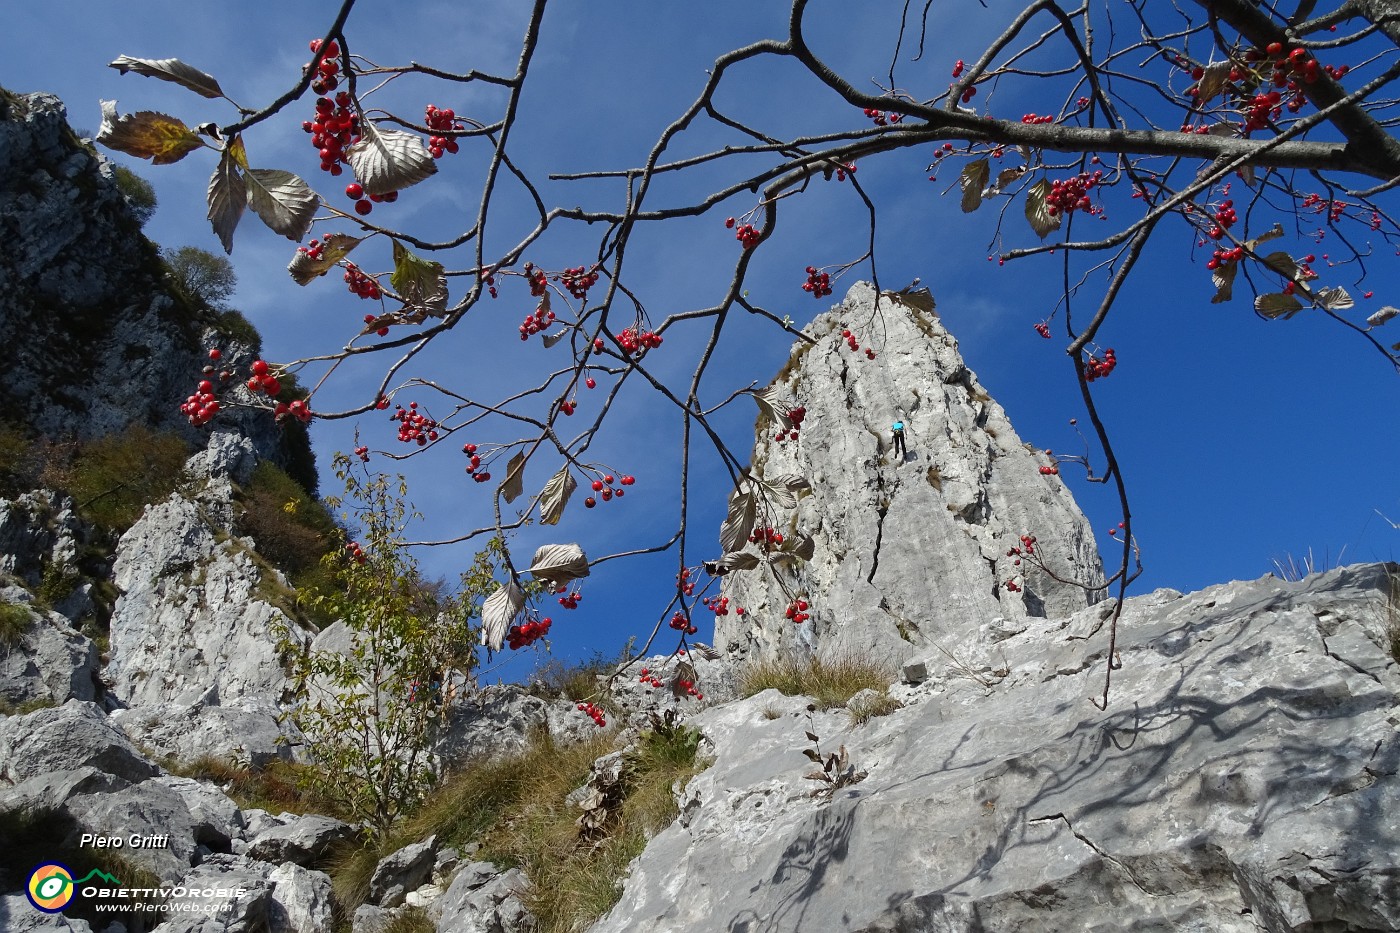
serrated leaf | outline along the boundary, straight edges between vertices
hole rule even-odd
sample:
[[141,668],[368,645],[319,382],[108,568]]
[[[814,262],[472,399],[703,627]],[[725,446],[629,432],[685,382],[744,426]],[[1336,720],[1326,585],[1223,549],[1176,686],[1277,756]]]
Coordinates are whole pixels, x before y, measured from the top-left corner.
[[290,275],[297,284],[304,286],[331,269],[363,240],[346,234],[332,233],[321,238],[321,258],[313,259],[308,252],[297,250],[287,268]]
[[542,345],[546,348],[550,348],[557,344],[568,334],[568,330],[566,329],[553,334],[544,335],[541,339]]
[[1290,318],[1304,307],[1296,296],[1283,293],[1269,293],[1258,296],[1255,300],[1255,310],[1266,317],[1275,318],[1282,316],[1286,319]]
[[405,302],[405,309],[411,312],[420,311],[434,317],[445,316],[448,293],[446,276],[443,265],[438,262],[424,259],[411,252],[398,241],[393,240],[393,253],[395,268],[390,280],[393,288]]
[[722,576],[733,570],[747,570],[756,568],[760,563],[759,555],[746,551],[735,551],[726,554],[717,561],[707,561],[704,565],[707,573],[713,576]]
[[1233,283],[1238,271],[1238,263],[1224,263],[1212,271],[1212,282],[1217,290],[1211,301],[1212,305],[1228,301],[1232,298]]
[[783,549],[803,560],[812,560],[815,550],[815,541],[811,536],[800,532],[795,535],[787,537],[784,541]]
[[292,173],[273,169],[249,169],[245,174],[247,183],[250,207],[265,224],[276,233],[298,242],[310,230],[315,213],[320,202],[319,198],[304,180]]
[[1228,82],[1232,64],[1228,61],[1221,61],[1205,66],[1203,75],[1197,86],[1198,90],[1196,100],[1198,104],[1203,105],[1208,103],[1221,94]]
[[206,98],[214,99],[224,96],[216,78],[177,59],[143,59],[123,55],[108,64],[123,74],[129,71],[142,75],[176,83]]
[[1276,223],[1273,227],[1256,237],[1245,242],[1246,249],[1251,252],[1256,250],[1258,245],[1284,236],[1284,231],[1281,224]]
[[367,119],[361,119],[361,139],[345,149],[345,156],[355,176],[367,195],[382,195],[405,189],[426,179],[437,171],[436,163],[420,138],[415,134],[394,130],[383,130]]
[[1385,306],[1367,318],[1366,323],[1371,327],[1377,327],[1382,325],[1400,315],[1400,309],[1390,306]]
[[804,475],[792,473],[785,473],[766,481],[771,485],[795,492],[799,492],[811,489],[811,483]]
[[1319,290],[1315,293],[1317,303],[1326,310],[1333,311],[1348,309],[1354,307],[1354,301],[1343,287],[1334,287]]
[[797,504],[796,495],[781,484],[760,481],[759,485],[765,494],[764,498],[777,507],[786,509],[795,508]]
[[507,631],[524,609],[525,605],[525,596],[513,581],[500,587],[483,603],[481,611],[482,626],[482,643],[494,651],[501,650]]
[[141,158],[148,158],[156,165],[176,163],[190,152],[204,145],[199,136],[177,118],[163,113],[144,111],[124,115],[116,113],[116,101],[101,101],[103,119],[95,141],[111,149]]
[[219,238],[226,252],[231,254],[234,232],[247,205],[248,196],[244,178],[236,163],[232,146],[228,146],[224,150],[209,183],[207,194],[208,216],[214,231]]
[[1235,138],[1239,133],[1239,124],[1232,121],[1222,121],[1210,125],[1207,129],[1207,135],[1226,138]]
[[962,212],[967,213],[973,212],[981,205],[983,198],[983,191],[986,187],[990,176],[990,167],[988,159],[982,158],[967,164],[960,173],[959,182],[962,190],[961,205]]
[[721,550],[726,553],[740,550],[746,544],[753,529],[756,517],[755,497],[751,491],[740,492],[736,490],[730,497],[727,515],[721,529],[720,538]]
[[1275,251],[1259,259],[1265,266],[1289,280],[1294,280],[1298,272],[1297,263],[1287,251]]
[[1035,233],[1042,240],[1061,226],[1061,218],[1057,215],[1051,215],[1048,211],[1047,198],[1052,186],[1047,179],[1042,178],[1027,191],[1025,209],[1025,217]]
[[510,503],[523,493],[523,472],[527,457],[523,451],[519,451],[508,461],[506,476],[501,486],[502,495],[506,502]]
[[558,583],[590,576],[590,566],[583,550],[577,543],[544,545],[537,550],[530,566],[527,571],[537,578],[549,582]]
[[1025,166],[1017,166],[1004,169],[998,173],[995,184],[995,190],[999,191],[1002,190],[1019,179],[1025,174],[1027,170]]
[[761,392],[751,393],[762,413],[778,425],[781,431],[790,431],[793,426],[789,416],[790,408],[786,403],[779,400],[777,387],[773,387]]
[[548,481],[539,496],[541,514],[539,522],[543,525],[557,525],[572,493],[577,487],[577,483],[566,464]]

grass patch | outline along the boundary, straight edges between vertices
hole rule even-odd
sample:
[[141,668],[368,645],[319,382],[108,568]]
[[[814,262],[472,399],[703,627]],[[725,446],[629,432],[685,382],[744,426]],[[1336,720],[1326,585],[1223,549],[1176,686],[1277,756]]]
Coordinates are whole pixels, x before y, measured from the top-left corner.
[[811,697],[822,710],[844,706],[852,696],[864,689],[884,690],[893,680],[895,672],[887,666],[859,657],[843,656],[834,658],[789,659],[754,663],[741,671],[739,689],[742,696],[749,697],[773,687],[786,695]]
[[14,704],[0,697],[0,715],[10,716],[14,715],[21,716],[43,709],[56,708],[59,704],[50,697],[42,697],[29,699],[18,704]]
[[529,677],[528,692],[543,699],[565,699],[573,702],[592,701],[612,712],[616,711],[613,698],[600,688],[598,677],[611,674],[629,655],[631,647],[630,642],[617,657],[609,657],[598,651],[589,659],[571,664],[552,658],[538,667]]
[[337,901],[347,917],[366,899],[370,877],[379,859],[404,846],[436,833],[440,844],[461,847],[472,841],[481,844],[475,857],[506,867],[520,867],[533,882],[524,903],[538,921],[537,933],[572,933],[585,929],[617,902],[628,864],[641,852],[649,838],[674,820],[678,813],[671,787],[704,767],[698,756],[699,732],[659,719],[628,757],[623,775],[621,802],[609,817],[607,835],[595,843],[582,842],[576,822],[581,811],[565,798],[587,782],[594,761],[613,750],[610,736],[570,745],[558,745],[545,733],[538,733],[527,748],[517,754],[474,764],[449,775],[416,812],[372,845],[341,853],[331,871]]
[[68,492],[74,499],[82,516],[109,534],[122,534],[138,520],[147,505],[160,501],[175,491],[182,477],[184,463],[189,453],[188,444],[175,434],[154,431],[142,424],[133,424],[122,431],[90,442],[78,442],[50,451],[40,478],[45,485]]
[[32,616],[30,611],[25,605],[6,603],[0,606],[0,645],[8,649],[17,646],[32,624]]
[[437,933],[437,927],[435,923],[423,909],[416,907],[407,907],[395,915],[390,922],[381,928],[381,933]]
[[848,706],[848,711],[853,725],[862,725],[872,719],[890,714],[904,707],[903,703],[885,693],[881,693],[876,696],[855,701]]
[[332,801],[309,792],[302,774],[311,766],[279,761],[261,769],[255,769],[213,756],[205,756],[187,764],[169,759],[160,762],[165,769],[176,775],[217,783],[242,809],[262,809],[275,814],[285,811],[300,814],[320,814],[343,818]]

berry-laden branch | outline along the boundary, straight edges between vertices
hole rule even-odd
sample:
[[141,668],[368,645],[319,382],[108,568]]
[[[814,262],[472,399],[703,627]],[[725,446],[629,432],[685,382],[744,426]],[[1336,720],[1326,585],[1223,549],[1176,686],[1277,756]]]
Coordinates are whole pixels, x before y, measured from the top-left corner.
[[[877,214],[890,177],[873,186],[867,163],[906,149],[928,152],[928,181],[951,170],[961,214],[995,204],[994,269],[1048,252],[1058,256],[1060,294],[1031,311],[1031,325],[1046,339],[1062,304],[1065,346],[1103,467],[1090,481],[1114,484],[1120,510],[1118,567],[1098,589],[1117,586],[1118,607],[1141,568],[1125,478],[1095,395],[1117,389],[1112,334],[1125,281],[1147,257],[1193,260],[1212,303],[1247,300],[1266,322],[1316,311],[1355,332],[1400,369],[1400,347],[1378,329],[1400,314],[1387,305],[1365,316],[1337,275],[1366,268],[1400,244],[1391,200],[1400,172],[1393,99],[1400,74],[1400,24],[1391,1],[1349,0],[1301,4],[1292,16],[1245,0],[1196,0],[1207,15],[1193,18],[1177,7],[1089,0],[1076,7],[1036,0],[1006,13],[979,50],[930,25],[935,4],[893,3],[900,18],[884,86],[863,92],[866,77],[846,75],[815,51],[819,23],[807,0],[791,3],[785,35],[752,42],[717,56],[702,85],[631,165],[550,173],[551,189],[534,183],[520,156],[559,151],[557,128],[520,111],[551,4],[537,0],[528,8],[513,74],[376,62],[375,30],[344,0],[284,95],[217,128],[215,113],[196,132],[169,114],[107,112],[98,142],[163,165],[200,151],[215,158],[206,207],[215,232],[230,250],[244,211],[301,245],[287,268],[296,283],[322,295],[340,281],[358,310],[295,361],[225,359],[217,348],[181,409],[195,427],[216,426],[230,407],[255,407],[282,421],[384,416],[396,444],[355,441],[356,460],[464,457],[464,495],[487,486],[491,521],[428,545],[505,538],[528,525],[558,525],[590,508],[617,514],[656,486],[632,487],[640,468],[593,461],[592,445],[627,429],[620,408],[649,396],[648,426],[678,416],[681,440],[674,530],[661,545],[622,547],[590,561],[579,545],[546,545],[525,568],[502,542],[482,617],[488,646],[524,648],[545,638],[554,622],[528,605],[546,593],[571,610],[591,567],[624,556],[675,550],[678,582],[643,651],[668,624],[685,652],[699,611],[745,616],[719,588],[726,573],[770,573],[789,598],[785,620],[798,625],[822,609],[802,586],[813,538],[775,520],[811,482],[802,476],[766,477],[730,446],[720,420],[740,394],[754,397],[777,443],[798,442],[806,409],[800,400],[753,389],[754,374],[719,365],[739,331],[808,340],[761,292],[769,276],[825,300],[841,275],[858,270],[878,282]],[[644,257],[639,231],[660,240],[692,218],[711,226],[714,248],[734,251],[702,284],[678,292]],[[782,71],[826,90],[807,129],[730,101],[755,74]],[[258,154],[294,104],[302,110],[312,164],[337,190],[325,197],[292,171],[262,166]],[[788,218],[799,199],[864,213],[865,252],[853,261]],[[692,479],[725,475],[731,493],[718,556],[692,523]],[[229,101],[212,77],[180,64],[120,57],[113,66],[178,82],[210,99]],[[472,379],[474,360],[495,355],[499,319],[513,327],[503,339],[538,360],[490,381]],[[443,237],[409,221],[441,185],[469,194]],[[857,321],[843,335],[850,350],[879,365]],[[1042,567],[1030,531],[1007,555]],[[1071,314],[1072,299],[1099,290],[1086,322]],[[351,382],[370,359],[382,360],[372,389]],[[777,255],[796,243],[805,264],[780,269]],[[1115,609],[1102,703],[1108,704],[1117,616]],[[602,201],[555,195],[607,187]],[[292,375],[314,374],[313,391],[297,391]],[[413,81],[434,83],[432,100],[414,96]],[[917,14],[917,52],[905,48]]]

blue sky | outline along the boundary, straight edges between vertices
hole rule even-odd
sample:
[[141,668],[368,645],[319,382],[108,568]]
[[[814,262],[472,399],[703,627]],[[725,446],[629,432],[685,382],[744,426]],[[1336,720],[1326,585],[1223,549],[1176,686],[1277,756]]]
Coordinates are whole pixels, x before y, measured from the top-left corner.
[[[1145,571],[1134,591],[1164,586],[1185,590],[1268,572],[1274,559],[1311,553],[1321,562],[1395,559],[1400,536],[1379,513],[1400,521],[1400,439],[1395,428],[1396,374],[1374,350],[1342,327],[1306,313],[1284,323],[1256,319],[1244,297],[1215,306],[1203,255],[1180,223],[1167,225],[1123,295],[1100,344],[1115,347],[1121,366],[1096,394],[1128,480]],[[660,132],[694,98],[715,56],[759,37],[784,35],[786,4],[723,2],[688,4],[602,1],[558,4],[547,19],[513,152],[550,203],[615,208],[622,192],[615,183],[544,183],[546,173],[638,166]],[[49,91],[64,98],[75,127],[96,130],[99,99],[117,99],[121,110],[163,110],[193,123],[233,119],[229,105],[105,67],[117,55],[179,58],[215,75],[242,104],[259,105],[289,87],[336,8],[334,4],[59,0],[13,6],[0,42],[0,84],[14,91]],[[966,217],[944,191],[956,181],[957,162],[928,182],[929,151],[910,152],[862,162],[859,174],[880,207],[879,269],[888,288],[922,277],[971,366],[1029,443],[1070,452],[1078,446],[1068,419],[1084,415],[1060,339],[1043,341],[1031,327],[1052,311],[1060,291],[1057,261],[1047,256],[1001,267],[987,261],[996,218],[990,209]],[[545,539],[579,541],[592,556],[664,540],[673,526],[679,420],[629,390],[590,454],[639,480],[626,499],[586,512],[574,504],[558,530],[520,536],[520,558]],[[414,60],[447,68],[509,72],[516,60],[525,4],[362,0],[348,27],[355,50],[387,64]],[[331,277],[300,289],[282,272],[294,247],[247,218],[232,254],[241,285],[233,302],[263,330],[267,358],[281,360],[331,350],[366,310]],[[754,300],[801,323],[830,305],[800,291],[804,267],[854,260],[864,250],[865,211],[846,186],[832,184],[786,204],[779,234],[760,250],[747,285]],[[715,301],[731,270],[737,246],[721,222],[753,205],[737,197],[701,218],[667,224],[633,241],[631,275],[654,318]],[[553,611],[555,653],[568,658],[615,652],[629,634],[644,638],[665,605],[676,562],[671,556],[599,566],[576,612]],[[514,328],[534,306],[514,281],[426,363],[428,375],[471,392],[506,386],[542,365],[538,343],[520,344]],[[790,67],[765,63],[746,69],[718,99],[726,110],[775,134],[861,128],[866,118]],[[887,71],[896,3],[840,4],[812,3],[812,45],[861,88]],[[203,195],[214,159],[197,152],[176,166],[156,167],[113,153],[155,185],[161,204],[146,233],[162,245],[220,248],[204,217]],[[465,477],[457,444],[404,464],[431,539],[489,522],[488,490]],[[374,216],[434,237],[462,229],[475,207],[477,160],[465,150],[439,174]],[[923,61],[901,63],[899,82],[920,98],[939,93],[954,59],[972,59],[1001,22],[995,12],[969,4],[934,25]],[[321,173],[299,123],[312,113],[310,96],[246,139],[252,164],[295,171],[342,208],[344,182]],[[787,339],[741,318],[724,338],[722,363],[705,385],[711,403],[749,382],[766,383],[787,356]],[[500,91],[403,79],[380,96],[416,119],[427,102],[491,120],[500,105]],[[702,458],[691,520],[692,562],[713,555],[726,492],[717,462]],[[1343,284],[1358,297],[1358,319],[1400,299],[1393,248],[1379,244],[1363,284],[1352,269],[1329,270],[1328,284]],[[598,231],[578,227],[553,233],[526,257],[550,270],[587,261]],[[1114,494],[1064,471],[1106,550],[1119,515]],[[372,365],[342,369],[317,408],[354,404],[377,383]],[[677,328],[653,359],[673,386],[685,385],[691,329]],[[998,117],[1048,111],[1054,104],[1008,88],[989,105]],[[727,176],[714,170],[657,187],[657,203],[676,201]],[[454,579],[471,554],[459,546],[422,554],[429,572]],[[719,422],[735,450],[747,450],[754,410],[743,405]],[[357,422],[370,447],[397,451],[395,427],[382,415]],[[314,430],[324,465],[333,449],[349,449],[351,424],[340,421]],[[1279,245],[1295,254],[1330,252],[1304,220]],[[487,246],[500,249],[530,223],[504,209]],[[673,151],[688,155],[730,138],[703,127]],[[1119,193],[1105,196],[1110,222],[1131,216],[1134,204]],[[391,264],[383,251],[357,258],[376,272]],[[514,659],[493,676],[516,676],[535,661]],[[553,467],[529,473],[526,488],[539,488]],[[1091,284],[1077,301],[1081,315],[1096,298]],[[868,266],[834,286],[836,300]],[[515,440],[484,429],[478,443]],[[1010,245],[1034,242],[1017,226]]]

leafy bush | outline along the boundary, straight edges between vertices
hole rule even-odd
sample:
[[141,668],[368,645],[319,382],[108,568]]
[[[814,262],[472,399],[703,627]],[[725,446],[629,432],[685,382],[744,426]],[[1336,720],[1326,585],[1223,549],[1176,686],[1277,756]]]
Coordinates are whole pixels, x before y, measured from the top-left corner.
[[165,262],[171,287],[193,305],[222,311],[237,286],[236,274],[232,264],[227,258],[194,246],[185,246],[173,249],[161,249],[161,257]]
[[240,533],[253,537],[259,553],[287,574],[294,584],[300,586],[308,581],[307,577],[322,578],[321,561],[324,556],[339,549],[344,536],[325,505],[313,497],[295,480],[279,467],[268,461],[262,461],[256,467],[242,494],[243,511],[237,522]]
[[188,444],[175,434],[154,431],[142,424],[132,424],[122,431],[93,441],[73,444],[66,452],[51,451],[41,476],[43,484],[69,492],[82,515],[105,531],[119,535],[133,525],[147,505],[164,499],[177,488],[189,450]]
[[444,599],[439,589],[425,583],[400,534],[410,516],[403,479],[368,473],[361,477],[346,455],[336,454],[336,471],[346,488],[346,500],[328,500],[333,507],[348,502],[363,536],[348,555],[327,554],[322,562],[336,584],[311,597],[316,611],[345,622],[354,648],[347,653],[306,648],[288,628],[280,632],[279,648],[290,661],[296,701],[290,717],[306,736],[318,769],[309,775],[315,792],[331,799],[382,835],[402,814],[412,811],[437,779],[429,752],[454,689],[466,682],[475,663],[473,622],[483,590],[466,585],[462,598]]
[[262,338],[260,333],[248,318],[236,309],[224,309],[215,312],[211,322],[213,329],[231,340],[247,346],[254,355],[260,356],[262,351]]
[[157,205],[157,198],[153,187],[149,182],[126,167],[118,165],[114,167],[114,176],[117,186],[124,196],[133,216],[139,225],[144,225],[155,212]]
[[787,695],[804,695],[813,698],[820,710],[844,706],[852,696],[864,689],[884,690],[892,681],[895,674],[893,669],[863,658],[846,656],[828,659],[818,657],[802,660],[791,659],[755,663],[741,672],[739,688],[743,697],[752,696],[766,689],[774,688]]
[[18,645],[32,624],[32,617],[29,609],[25,605],[5,603],[0,605],[0,647],[10,648]]

